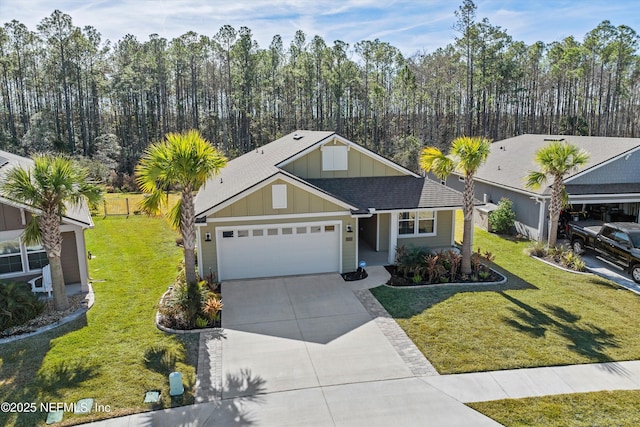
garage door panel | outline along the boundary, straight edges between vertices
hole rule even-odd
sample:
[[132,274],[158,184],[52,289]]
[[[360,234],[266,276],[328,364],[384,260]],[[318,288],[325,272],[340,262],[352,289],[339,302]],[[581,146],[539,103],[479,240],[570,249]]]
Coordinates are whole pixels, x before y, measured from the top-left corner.
[[233,229],[218,230],[217,236],[219,255],[219,277],[224,280],[233,279],[330,272],[339,272],[341,255],[340,246],[339,223],[328,223],[268,225],[251,229],[238,227]]

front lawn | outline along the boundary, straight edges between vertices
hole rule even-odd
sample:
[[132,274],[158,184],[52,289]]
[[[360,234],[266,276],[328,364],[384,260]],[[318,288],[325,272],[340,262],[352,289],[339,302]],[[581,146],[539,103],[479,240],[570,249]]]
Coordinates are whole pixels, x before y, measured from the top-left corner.
[[590,427],[599,426],[636,427],[640,418],[640,406],[636,404],[640,398],[640,391],[607,391],[588,393],[538,397],[533,398],[504,400],[467,404],[471,407],[486,415],[507,427],[529,427],[533,426],[556,427]]
[[373,289],[373,293],[441,374],[546,366],[640,359],[640,337],[633,326],[633,321],[640,317],[640,297],[596,276],[575,274],[562,271],[526,256],[523,252],[530,242],[510,240],[476,229],[474,246],[492,252],[496,257],[495,268],[508,277],[508,283],[495,287],[470,288],[460,287],[409,289],[393,289],[383,286]]
[[[149,218],[145,216],[128,217],[94,217],[95,229],[87,231],[87,249],[92,252],[93,258],[89,263],[96,303],[84,318],[47,333],[0,346],[0,401],[46,403],[73,403],[82,398],[92,398],[104,411],[108,406],[109,412],[93,412],[87,416],[77,416],[65,412],[63,426],[96,419],[160,408],[192,403],[196,375],[198,335],[171,336],[157,330],[154,323],[156,307],[160,297],[174,279],[181,252],[175,244],[176,235],[164,218]],[[46,413],[32,413],[8,414],[0,413],[0,425],[32,426],[45,424]],[[168,374],[174,370],[181,371],[187,387],[183,399],[170,399],[168,392]],[[160,403],[154,406],[142,402],[146,390],[162,390]]]

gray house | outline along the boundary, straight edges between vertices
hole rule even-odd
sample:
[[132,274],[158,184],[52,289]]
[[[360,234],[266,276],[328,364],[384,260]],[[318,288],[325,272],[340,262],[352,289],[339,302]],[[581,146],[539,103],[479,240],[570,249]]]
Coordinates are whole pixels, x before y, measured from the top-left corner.
[[[518,232],[533,239],[545,239],[548,232],[548,209],[550,198],[550,186],[535,190],[525,187],[525,178],[529,171],[538,170],[534,160],[536,151],[552,141],[567,141],[590,153],[589,161],[578,171],[565,179],[565,184],[571,206],[569,211],[576,215],[606,221],[640,221],[640,138],[628,138],[544,135],[526,134],[493,143],[487,162],[478,171],[475,181],[476,197],[488,203],[497,203],[504,197],[512,200],[516,216],[516,227]],[[461,175],[452,175],[444,182],[447,186],[459,190],[464,188]]]

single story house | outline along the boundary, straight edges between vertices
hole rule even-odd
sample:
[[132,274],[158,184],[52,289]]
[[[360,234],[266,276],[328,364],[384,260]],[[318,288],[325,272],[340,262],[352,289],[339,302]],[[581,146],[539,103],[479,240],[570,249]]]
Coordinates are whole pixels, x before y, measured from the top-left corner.
[[[40,245],[27,245],[22,239],[23,231],[31,216],[36,210],[29,206],[4,198],[0,196],[0,281],[25,281],[41,275],[42,267],[49,263],[44,248]],[[62,254],[62,267],[66,284],[81,284],[82,291],[88,291],[88,285],[89,279],[84,230],[93,227],[93,222],[87,205],[70,208],[62,218],[61,232],[63,237]],[[32,167],[33,160],[0,150],[0,181],[7,170],[15,166]]]
[[332,132],[299,130],[230,161],[226,167],[200,190],[195,200],[199,275],[214,273],[220,280],[331,272],[348,272],[356,270],[361,260],[369,261],[365,256],[382,255],[383,263],[394,263],[396,245],[416,245],[434,248],[451,247],[454,243],[454,213],[462,204],[461,193],[424,178],[385,158]]
[[[533,239],[544,239],[548,236],[550,184],[535,190],[525,187],[527,173],[539,169],[535,162],[535,152],[552,141],[563,141],[573,144],[589,153],[589,161],[577,171],[566,177],[564,182],[575,219],[587,217],[604,221],[640,221],[640,138],[628,138],[525,134],[493,143],[486,163],[480,168],[475,176],[475,187],[476,197],[485,202],[497,204],[503,197],[511,200],[516,214],[516,227],[518,232]],[[444,183],[453,189],[462,189],[464,185],[460,174],[452,174]]]

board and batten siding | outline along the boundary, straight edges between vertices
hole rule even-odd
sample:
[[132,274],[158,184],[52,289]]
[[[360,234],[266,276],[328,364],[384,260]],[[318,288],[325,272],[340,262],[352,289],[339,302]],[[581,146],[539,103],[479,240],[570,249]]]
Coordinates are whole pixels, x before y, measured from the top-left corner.
[[22,218],[21,214],[20,209],[10,206],[4,204],[0,204],[0,231],[5,231],[16,230],[24,228],[24,226],[22,223]]
[[[299,187],[286,182],[282,180],[277,180],[270,184],[266,185],[232,204],[214,213],[209,217],[218,218],[290,214],[300,214],[324,212],[342,212],[346,209],[316,195],[310,193]],[[282,209],[272,209],[272,185],[286,185],[287,203],[287,207]]]
[[[348,166],[347,170],[341,171],[322,171],[322,152],[320,147],[282,167],[285,170],[295,175],[304,179],[331,178],[361,177],[384,176],[398,176],[404,174],[398,170],[391,167],[356,149],[351,148],[348,152],[347,156]],[[336,142],[335,146],[345,145]],[[328,144],[333,146],[333,142]]]
[[640,149],[625,156],[617,159],[607,164],[593,169],[584,174],[572,179],[569,179],[565,182],[573,184],[620,184],[633,183],[638,184],[640,181]]

